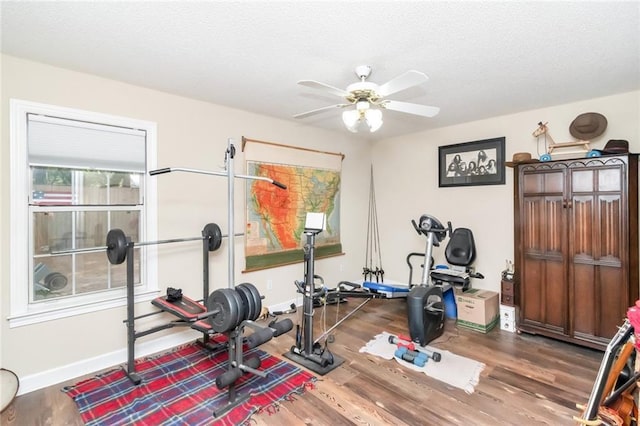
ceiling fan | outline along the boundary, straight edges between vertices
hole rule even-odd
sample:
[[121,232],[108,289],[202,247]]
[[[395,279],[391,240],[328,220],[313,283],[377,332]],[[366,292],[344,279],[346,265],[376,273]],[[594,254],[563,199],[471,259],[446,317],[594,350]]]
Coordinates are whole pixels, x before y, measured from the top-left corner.
[[378,130],[382,124],[382,108],[426,117],[433,117],[439,113],[439,108],[431,106],[385,99],[388,96],[426,82],[428,78],[424,73],[413,70],[407,71],[384,84],[380,85],[367,81],[372,69],[367,64],[356,67],[355,72],[360,81],[350,85],[344,90],[327,84],[312,80],[302,80],[297,83],[311,88],[319,89],[344,98],[345,102],[316,109],[294,115],[294,118],[303,118],[335,108],[345,108],[355,104],[355,108],[343,112],[342,118],[345,125],[351,132],[357,132],[359,127],[362,122],[366,123],[371,132]]

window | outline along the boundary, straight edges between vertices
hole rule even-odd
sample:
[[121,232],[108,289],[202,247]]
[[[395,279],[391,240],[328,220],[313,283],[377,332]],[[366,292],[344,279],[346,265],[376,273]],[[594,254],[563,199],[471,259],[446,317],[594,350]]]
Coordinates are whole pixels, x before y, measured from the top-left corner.
[[[125,265],[110,265],[104,250],[107,232],[114,228],[121,228],[134,242],[154,238],[156,225],[156,200],[154,179],[146,176],[146,170],[155,168],[156,128],[155,123],[15,100],[11,104],[11,282],[11,303],[10,326],[19,326],[125,304],[126,270]],[[135,249],[135,291],[139,300],[149,299],[157,292],[155,258],[151,250]]]

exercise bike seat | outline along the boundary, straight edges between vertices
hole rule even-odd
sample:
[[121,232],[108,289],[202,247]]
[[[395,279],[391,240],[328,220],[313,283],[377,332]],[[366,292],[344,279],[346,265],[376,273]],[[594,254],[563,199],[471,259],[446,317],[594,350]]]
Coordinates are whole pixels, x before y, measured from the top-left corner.
[[463,291],[470,288],[470,278],[483,278],[482,274],[470,274],[469,269],[475,260],[476,254],[475,243],[472,231],[467,228],[457,228],[452,232],[448,243],[445,249],[445,257],[448,263],[460,267],[464,267],[463,271],[456,269],[435,269],[430,272],[431,279],[436,283],[449,283],[457,287],[461,287]]
[[453,265],[468,267],[474,262],[476,255],[475,243],[472,231],[467,228],[456,228],[452,234],[445,250],[445,256],[448,262]]

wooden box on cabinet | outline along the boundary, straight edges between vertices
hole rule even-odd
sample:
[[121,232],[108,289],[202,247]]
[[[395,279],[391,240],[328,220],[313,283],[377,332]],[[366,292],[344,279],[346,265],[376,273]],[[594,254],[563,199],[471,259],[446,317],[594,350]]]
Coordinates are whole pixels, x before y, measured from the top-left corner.
[[621,155],[518,165],[514,172],[514,195],[515,279],[519,286],[519,295],[516,303],[520,308],[518,327],[520,331],[540,334],[602,350],[623,322],[628,307],[633,305],[638,298],[638,156],[634,154]]
[[515,306],[515,302],[517,297],[516,292],[516,286],[514,280],[502,279],[501,284],[501,294],[500,292],[501,300],[500,304],[507,306]]

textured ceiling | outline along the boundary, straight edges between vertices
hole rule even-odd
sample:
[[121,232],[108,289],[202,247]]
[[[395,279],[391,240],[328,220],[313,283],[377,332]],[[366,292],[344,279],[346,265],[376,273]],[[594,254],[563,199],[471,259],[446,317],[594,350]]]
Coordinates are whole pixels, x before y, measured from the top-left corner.
[[430,76],[428,83],[396,94],[389,99],[439,106],[442,112],[434,118],[424,118],[385,110],[383,128],[374,134],[360,133],[361,137],[384,138],[494,116],[640,89],[640,2],[532,1],[493,2],[377,1],[295,1],[119,2],[1,1],[2,52],[20,57],[313,126],[344,131],[337,109],[303,119],[292,119],[294,114],[342,102],[340,98],[295,84],[302,79],[316,80],[341,88],[357,81],[353,71],[356,65],[367,64],[374,68],[369,80],[381,84],[411,68]]

